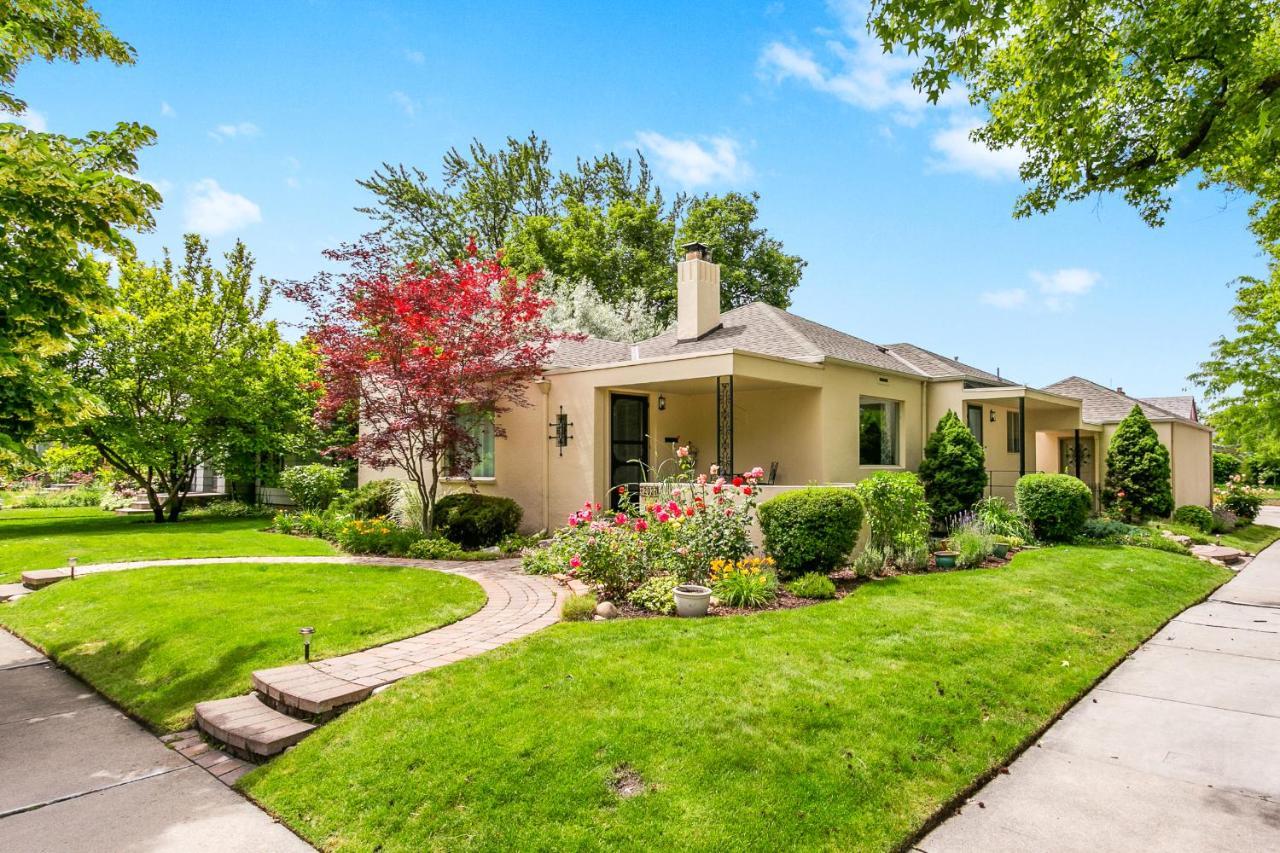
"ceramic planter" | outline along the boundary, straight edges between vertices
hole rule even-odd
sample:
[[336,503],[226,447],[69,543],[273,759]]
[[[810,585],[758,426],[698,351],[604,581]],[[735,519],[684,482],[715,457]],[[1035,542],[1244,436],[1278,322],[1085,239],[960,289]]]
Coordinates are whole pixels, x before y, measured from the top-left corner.
[[706,616],[712,592],[710,588],[696,584],[683,584],[674,588],[673,592],[676,605],[676,612],[679,617],[699,617]]
[[955,568],[957,564],[958,552],[952,551],[938,551],[934,553],[936,564],[938,568]]
[[993,554],[995,557],[1003,559],[1007,556],[1010,547],[1008,543],[996,542],[993,546]]

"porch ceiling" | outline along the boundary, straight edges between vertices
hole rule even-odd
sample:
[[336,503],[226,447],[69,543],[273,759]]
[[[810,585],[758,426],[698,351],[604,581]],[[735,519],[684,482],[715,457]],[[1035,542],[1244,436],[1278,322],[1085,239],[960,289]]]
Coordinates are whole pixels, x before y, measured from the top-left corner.
[[[717,377],[702,377],[697,378],[674,380],[658,380],[640,383],[619,384],[610,386],[622,390],[661,392],[676,394],[714,394],[716,389]],[[810,386],[751,376],[733,375],[734,391],[746,391],[773,388],[793,388]]]

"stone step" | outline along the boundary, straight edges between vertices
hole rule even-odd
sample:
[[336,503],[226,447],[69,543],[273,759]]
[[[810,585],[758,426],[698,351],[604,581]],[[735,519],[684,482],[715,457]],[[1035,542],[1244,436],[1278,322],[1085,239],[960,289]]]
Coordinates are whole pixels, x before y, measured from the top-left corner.
[[0,585],[0,603],[14,600],[25,595],[30,593],[32,590],[21,583],[12,583]]
[[39,589],[70,577],[70,569],[66,568],[38,570],[22,572],[21,579],[23,586],[31,590]]
[[255,693],[231,698],[198,703],[195,708],[196,723],[199,730],[211,738],[223,744],[233,752],[258,761],[277,755],[300,741],[317,728],[314,724],[287,715],[265,705]]
[[369,697],[380,682],[376,679],[367,685],[355,683],[326,673],[308,664],[300,664],[255,671],[252,675],[254,687],[261,694],[263,701],[275,708],[286,713],[311,716],[329,716]]
[[152,511],[149,507],[143,508],[139,508],[132,505],[115,509],[113,514],[126,516],[131,515],[151,515]]

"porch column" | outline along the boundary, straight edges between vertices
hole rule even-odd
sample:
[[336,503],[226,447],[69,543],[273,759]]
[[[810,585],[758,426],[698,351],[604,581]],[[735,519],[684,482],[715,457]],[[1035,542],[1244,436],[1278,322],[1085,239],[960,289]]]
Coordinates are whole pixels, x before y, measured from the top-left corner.
[[1018,400],[1019,428],[1019,477],[1025,476],[1026,472],[1026,415],[1025,396],[1020,396]]
[[717,461],[722,475],[730,477],[734,474],[733,449],[734,414],[733,409],[733,376],[717,377]]
[[1077,427],[1074,431],[1074,475],[1077,479],[1081,479],[1081,444],[1080,431]]

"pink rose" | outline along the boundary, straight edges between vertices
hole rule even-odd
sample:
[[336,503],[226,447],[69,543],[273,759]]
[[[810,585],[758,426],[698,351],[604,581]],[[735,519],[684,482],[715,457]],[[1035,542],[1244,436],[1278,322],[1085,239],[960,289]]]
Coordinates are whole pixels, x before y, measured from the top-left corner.
[[648,528],[647,523],[642,519],[638,519],[635,524],[635,530],[641,533],[645,532]]
[[670,520],[670,516],[664,511],[659,511],[657,514],[658,521],[664,523]]
[[615,517],[615,523],[620,526],[627,524],[627,516],[623,513],[619,512]]
[[576,569],[581,567],[582,563],[580,556],[574,554],[569,561],[572,568]]
[[697,485],[705,485],[707,481],[707,476],[704,474],[699,474],[696,479]]
[[690,452],[688,446],[683,446],[678,448],[677,453],[678,458],[687,458]]

